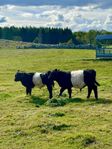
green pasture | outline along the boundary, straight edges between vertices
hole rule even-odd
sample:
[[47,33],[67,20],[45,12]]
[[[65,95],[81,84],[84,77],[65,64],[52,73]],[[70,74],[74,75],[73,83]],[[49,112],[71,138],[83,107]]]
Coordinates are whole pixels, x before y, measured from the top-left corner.
[[[37,50],[31,49],[27,50],[13,49],[0,49],[0,149],[69,149],[111,149],[112,147],[112,60],[95,60],[95,50],[79,50],[49,49]],[[87,88],[84,88],[81,92],[77,89],[73,89],[72,99],[68,99],[67,91],[64,92],[63,97],[58,97],[59,87],[56,82],[53,91],[54,98],[50,100],[48,98],[48,93],[46,87],[42,88],[43,89],[34,88],[31,97],[25,95],[25,88],[19,83],[14,82],[14,76],[17,70],[20,70],[28,72],[44,72],[56,68],[68,71],[82,69],[95,69],[97,73],[97,81],[102,85],[98,88],[99,92],[99,99],[97,102],[94,98],[93,92],[90,99],[86,99],[87,93]]]

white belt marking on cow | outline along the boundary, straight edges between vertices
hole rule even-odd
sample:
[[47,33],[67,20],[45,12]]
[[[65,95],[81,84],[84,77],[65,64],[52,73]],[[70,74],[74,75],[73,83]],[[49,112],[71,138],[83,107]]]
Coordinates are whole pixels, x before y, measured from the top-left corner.
[[33,80],[32,80],[35,86],[39,86],[37,87],[41,88],[45,85],[42,83],[42,80],[40,76],[41,73],[36,72],[33,76]]
[[85,83],[84,82],[84,71],[82,70],[78,70],[76,71],[71,71],[71,80],[73,87],[78,88],[80,89],[84,87]]

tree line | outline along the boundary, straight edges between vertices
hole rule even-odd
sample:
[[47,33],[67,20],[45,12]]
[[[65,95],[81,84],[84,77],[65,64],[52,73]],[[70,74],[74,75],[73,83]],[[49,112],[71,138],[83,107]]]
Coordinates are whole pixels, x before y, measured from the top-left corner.
[[103,30],[99,31],[95,30],[91,30],[87,32],[77,31],[79,32],[73,32],[69,29],[67,28],[61,29],[63,28],[47,28],[39,27],[41,28],[31,27],[16,27],[13,26],[9,27],[0,27],[0,39],[14,40],[15,41],[31,42],[45,44],[57,44],[61,43],[72,44],[72,43],[76,45],[79,44],[95,44],[96,41],[95,40],[96,36],[100,34],[112,34],[112,32],[107,31]]

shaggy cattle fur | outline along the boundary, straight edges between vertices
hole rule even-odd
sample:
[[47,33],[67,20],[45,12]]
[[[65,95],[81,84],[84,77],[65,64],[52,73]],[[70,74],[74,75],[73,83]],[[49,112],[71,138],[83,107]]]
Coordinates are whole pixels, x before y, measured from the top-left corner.
[[99,84],[96,80],[96,71],[94,70],[80,70],[68,72],[62,71],[56,69],[52,71],[51,72],[48,78],[49,78],[49,83],[51,84],[54,82],[52,81],[57,81],[60,87],[61,87],[59,96],[61,96],[64,90],[66,89],[68,90],[69,98],[71,98],[72,91],[72,87],[79,88],[80,90],[86,86],[88,87],[88,93],[87,98],[89,98],[92,91],[93,89],[96,100],[97,98],[98,100],[98,95],[97,86],[99,86]]
[[26,94],[29,95],[27,94],[31,95],[32,91],[32,87],[33,89],[36,85],[38,88],[41,88],[46,85],[49,92],[49,98],[52,98],[52,84],[51,86],[48,82],[48,77],[50,73],[50,71],[49,71],[46,73],[39,73],[37,72],[33,73],[29,73],[18,71],[17,72],[15,75],[15,79],[16,83],[18,81],[20,81],[22,84],[26,89]]

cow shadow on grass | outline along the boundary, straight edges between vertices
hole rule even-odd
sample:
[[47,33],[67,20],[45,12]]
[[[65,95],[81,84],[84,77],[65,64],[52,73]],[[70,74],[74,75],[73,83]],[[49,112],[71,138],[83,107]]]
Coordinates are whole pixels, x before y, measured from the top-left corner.
[[72,99],[67,98],[66,101],[67,99],[67,103],[83,103],[96,104],[112,104],[112,100],[110,99],[100,98],[97,100],[92,98],[88,99],[76,98],[70,98]]
[[32,95],[31,98],[30,102],[35,104],[36,107],[39,107],[45,104],[46,103],[46,99],[35,96]]
[[112,104],[112,100],[111,99],[99,98],[98,100],[90,98],[90,99],[75,98],[70,98],[72,99],[66,98],[58,98],[46,99],[35,96],[31,96],[31,98],[30,102],[34,104],[35,104],[36,107],[41,107],[39,106],[46,105],[52,107],[64,106],[71,103],[82,104],[96,105],[101,104]]

